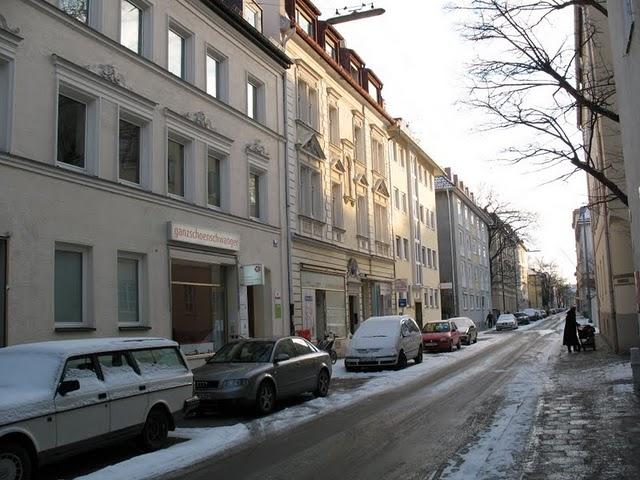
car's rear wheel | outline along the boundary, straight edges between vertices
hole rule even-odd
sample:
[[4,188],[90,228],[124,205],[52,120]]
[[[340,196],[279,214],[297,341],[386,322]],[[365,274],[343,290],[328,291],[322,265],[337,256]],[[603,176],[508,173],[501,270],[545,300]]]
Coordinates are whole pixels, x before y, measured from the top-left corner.
[[316,397],[325,397],[328,395],[330,383],[330,376],[327,370],[323,368],[319,373],[318,376],[316,389],[314,393]]
[[154,408],[149,413],[142,431],[140,435],[140,442],[143,448],[148,451],[152,451],[160,449],[165,445],[170,427],[170,420],[166,412],[159,408]]
[[461,343],[461,342],[459,339],[458,342],[456,346],[457,349],[460,350],[462,346]]
[[403,350],[399,352],[398,357],[396,365],[396,369],[400,370],[406,368],[407,364],[407,358]]
[[423,359],[423,348],[421,344],[419,347],[418,355],[414,358],[415,363],[418,364],[422,363]]
[[256,397],[256,408],[257,412],[261,415],[265,415],[271,413],[275,407],[276,397],[276,393],[273,384],[269,381],[264,380],[260,385],[257,392]]
[[17,443],[4,442],[0,442],[0,478],[10,480],[27,480],[31,479],[33,467],[31,458],[28,451],[21,445]]
[[338,356],[336,351],[332,349],[330,352],[330,356],[331,362],[332,364],[336,364],[338,359]]
[[477,343],[478,339],[477,336],[477,332],[474,337],[473,343],[475,343],[473,344]]

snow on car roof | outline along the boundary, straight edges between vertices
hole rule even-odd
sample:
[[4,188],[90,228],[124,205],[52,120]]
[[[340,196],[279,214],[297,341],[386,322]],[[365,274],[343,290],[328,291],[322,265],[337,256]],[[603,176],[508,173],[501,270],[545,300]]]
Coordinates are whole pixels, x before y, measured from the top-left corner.
[[145,348],[178,346],[177,342],[163,338],[143,337],[115,337],[111,338],[82,339],[50,341],[15,345],[6,347],[0,350],[0,355],[5,354],[42,354],[60,357],[109,351],[125,350],[135,348]]
[[402,320],[411,317],[404,315],[390,315],[386,316],[376,316],[368,318],[364,323],[369,322],[385,322],[393,320],[397,321],[401,321]]

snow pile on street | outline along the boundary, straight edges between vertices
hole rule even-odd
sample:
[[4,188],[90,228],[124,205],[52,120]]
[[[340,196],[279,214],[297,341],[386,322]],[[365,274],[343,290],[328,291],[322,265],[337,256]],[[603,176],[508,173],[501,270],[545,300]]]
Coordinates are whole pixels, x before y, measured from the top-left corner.
[[630,362],[626,361],[609,365],[604,369],[604,373],[606,378],[608,382],[618,382],[624,380],[632,381],[632,370]]
[[[79,478],[83,480],[140,480],[154,478],[185,467],[219,454],[231,447],[254,438],[283,431],[311,420],[316,417],[348,406],[368,397],[386,392],[426,376],[435,374],[463,359],[482,354],[482,352],[506,340],[510,333],[480,332],[478,343],[458,351],[436,354],[425,354],[423,364],[414,365],[410,362],[409,367],[401,371],[385,370],[378,372],[353,373],[345,371],[344,360],[340,360],[333,368],[333,378],[348,378],[369,379],[361,386],[348,392],[332,393],[326,398],[316,398],[295,406],[284,409],[267,417],[259,418],[245,424],[239,423],[231,426],[205,429],[199,428],[181,428],[172,433],[171,436],[190,440],[156,452],[139,456]],[[459,381],[459,378],[446,380],[438,386],[439,390],[447,388],[448,382]],[[546,331],[533,331],[525,334],[545,335]]]

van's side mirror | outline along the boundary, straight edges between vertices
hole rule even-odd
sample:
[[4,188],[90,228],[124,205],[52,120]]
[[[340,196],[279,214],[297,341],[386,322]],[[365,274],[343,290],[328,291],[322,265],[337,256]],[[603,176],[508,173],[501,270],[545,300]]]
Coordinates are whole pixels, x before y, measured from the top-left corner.
[[284,361],[289,360],[290,356],[286,353],[280,353],[276,355],[275,360],[274,358],[275,363],[283,362]]
[[61,382],[57,390],[60,395],[64,396],[69,393],[80,389],[80,385],[79,380],[67,380],[62,382]]

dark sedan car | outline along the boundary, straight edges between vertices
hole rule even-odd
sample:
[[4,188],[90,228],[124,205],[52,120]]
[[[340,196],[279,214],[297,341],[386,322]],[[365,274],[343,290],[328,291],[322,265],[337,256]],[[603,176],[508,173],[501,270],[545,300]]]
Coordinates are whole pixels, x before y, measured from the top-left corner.
[[526,325],[530,324],[529,317],[526,312],[515,312],[514,315],[515,316],[518,323],[518,325]]
[[300,337],[286,337],[278,339],[242,339],[228,343],[221,348],[203,366],[193,370],[195,390],[200,400],[201,408],[231,402],[254,406],[259,414],[267,414],[273,410],[277,399],[309,392],[322,397],[328,394],[332,368],[329,354],[318,349],[312,344]]

